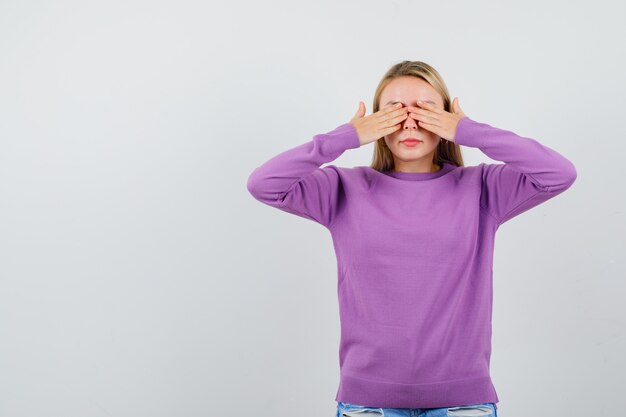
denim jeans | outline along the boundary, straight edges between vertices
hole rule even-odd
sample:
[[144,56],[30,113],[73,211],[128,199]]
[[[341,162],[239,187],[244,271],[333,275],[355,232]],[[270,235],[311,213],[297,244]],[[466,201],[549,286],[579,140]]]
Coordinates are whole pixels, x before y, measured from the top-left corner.
[[497,417],[497,409],[494,403],[481,403],[462,406],[458,406],[438,408],[377,408],[364,406],[338,401],[337,408],[336,417]]

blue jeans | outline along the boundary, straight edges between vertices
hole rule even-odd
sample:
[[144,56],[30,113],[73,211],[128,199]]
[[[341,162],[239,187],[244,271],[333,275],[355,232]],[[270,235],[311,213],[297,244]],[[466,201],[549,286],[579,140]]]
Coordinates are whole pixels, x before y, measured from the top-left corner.
[[337,408],[336,417],[497,417],[497,409],[494,403],[482,403],[463,406],[458,406],[438,408],[379,408],[369,407],[338,401]]

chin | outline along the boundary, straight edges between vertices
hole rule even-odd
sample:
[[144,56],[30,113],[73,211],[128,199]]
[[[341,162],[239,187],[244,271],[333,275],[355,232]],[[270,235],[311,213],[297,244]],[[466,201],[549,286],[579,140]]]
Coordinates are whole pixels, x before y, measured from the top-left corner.
[[416,157],[421,157],[428,154],[433,151],[431,150],[433,149],[426,149],[420,145],[419,145],[414,148],[409,148],[403,147],[400,145],[396,150],[397,154],[402,155],[404,155]]
[[396,154],[396,157],[401,160],[407,162],[413,161],[417,161],[424,157],[426,155],[421,153],[401,152],[400,154]]

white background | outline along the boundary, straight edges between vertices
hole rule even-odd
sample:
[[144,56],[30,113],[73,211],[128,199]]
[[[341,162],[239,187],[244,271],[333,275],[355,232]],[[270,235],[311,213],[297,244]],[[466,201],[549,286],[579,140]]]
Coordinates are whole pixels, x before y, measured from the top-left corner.
[[[492,377],[500,399],[498,415],[609,416],[623,396],[626,352],[624,130],[626,96],[624,2],[370,1],[319,2],[83,1],[5,1],[0,1],[0,417],[210,416],[333,416],[339,373],[338,353],[339,333],[335,257],[329,232],[317,223],[259,204],[245,189],[248,175],[267,159],[352,119],[362,99],[370,114],[375,86],[389,66],[403,60],[422,60],[436,67],[468,117],[538,140],[574,162],[578,175],[575,184],[561,195],[509,221],[498,230],[495,255]],[[372,144],[347,152],[333,163],[345,166],[370,165]],[[463,148],[466,166],[491,161],[477,149]]]

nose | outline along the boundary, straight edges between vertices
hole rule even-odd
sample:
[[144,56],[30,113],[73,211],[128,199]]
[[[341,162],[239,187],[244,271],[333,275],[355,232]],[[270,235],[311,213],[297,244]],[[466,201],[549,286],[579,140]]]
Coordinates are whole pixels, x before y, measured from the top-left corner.
[[407,112],[407,117],[403,122],[403,129],[407,130],[412,129],[417,129],[419,126],[416,119],[412,118]]

